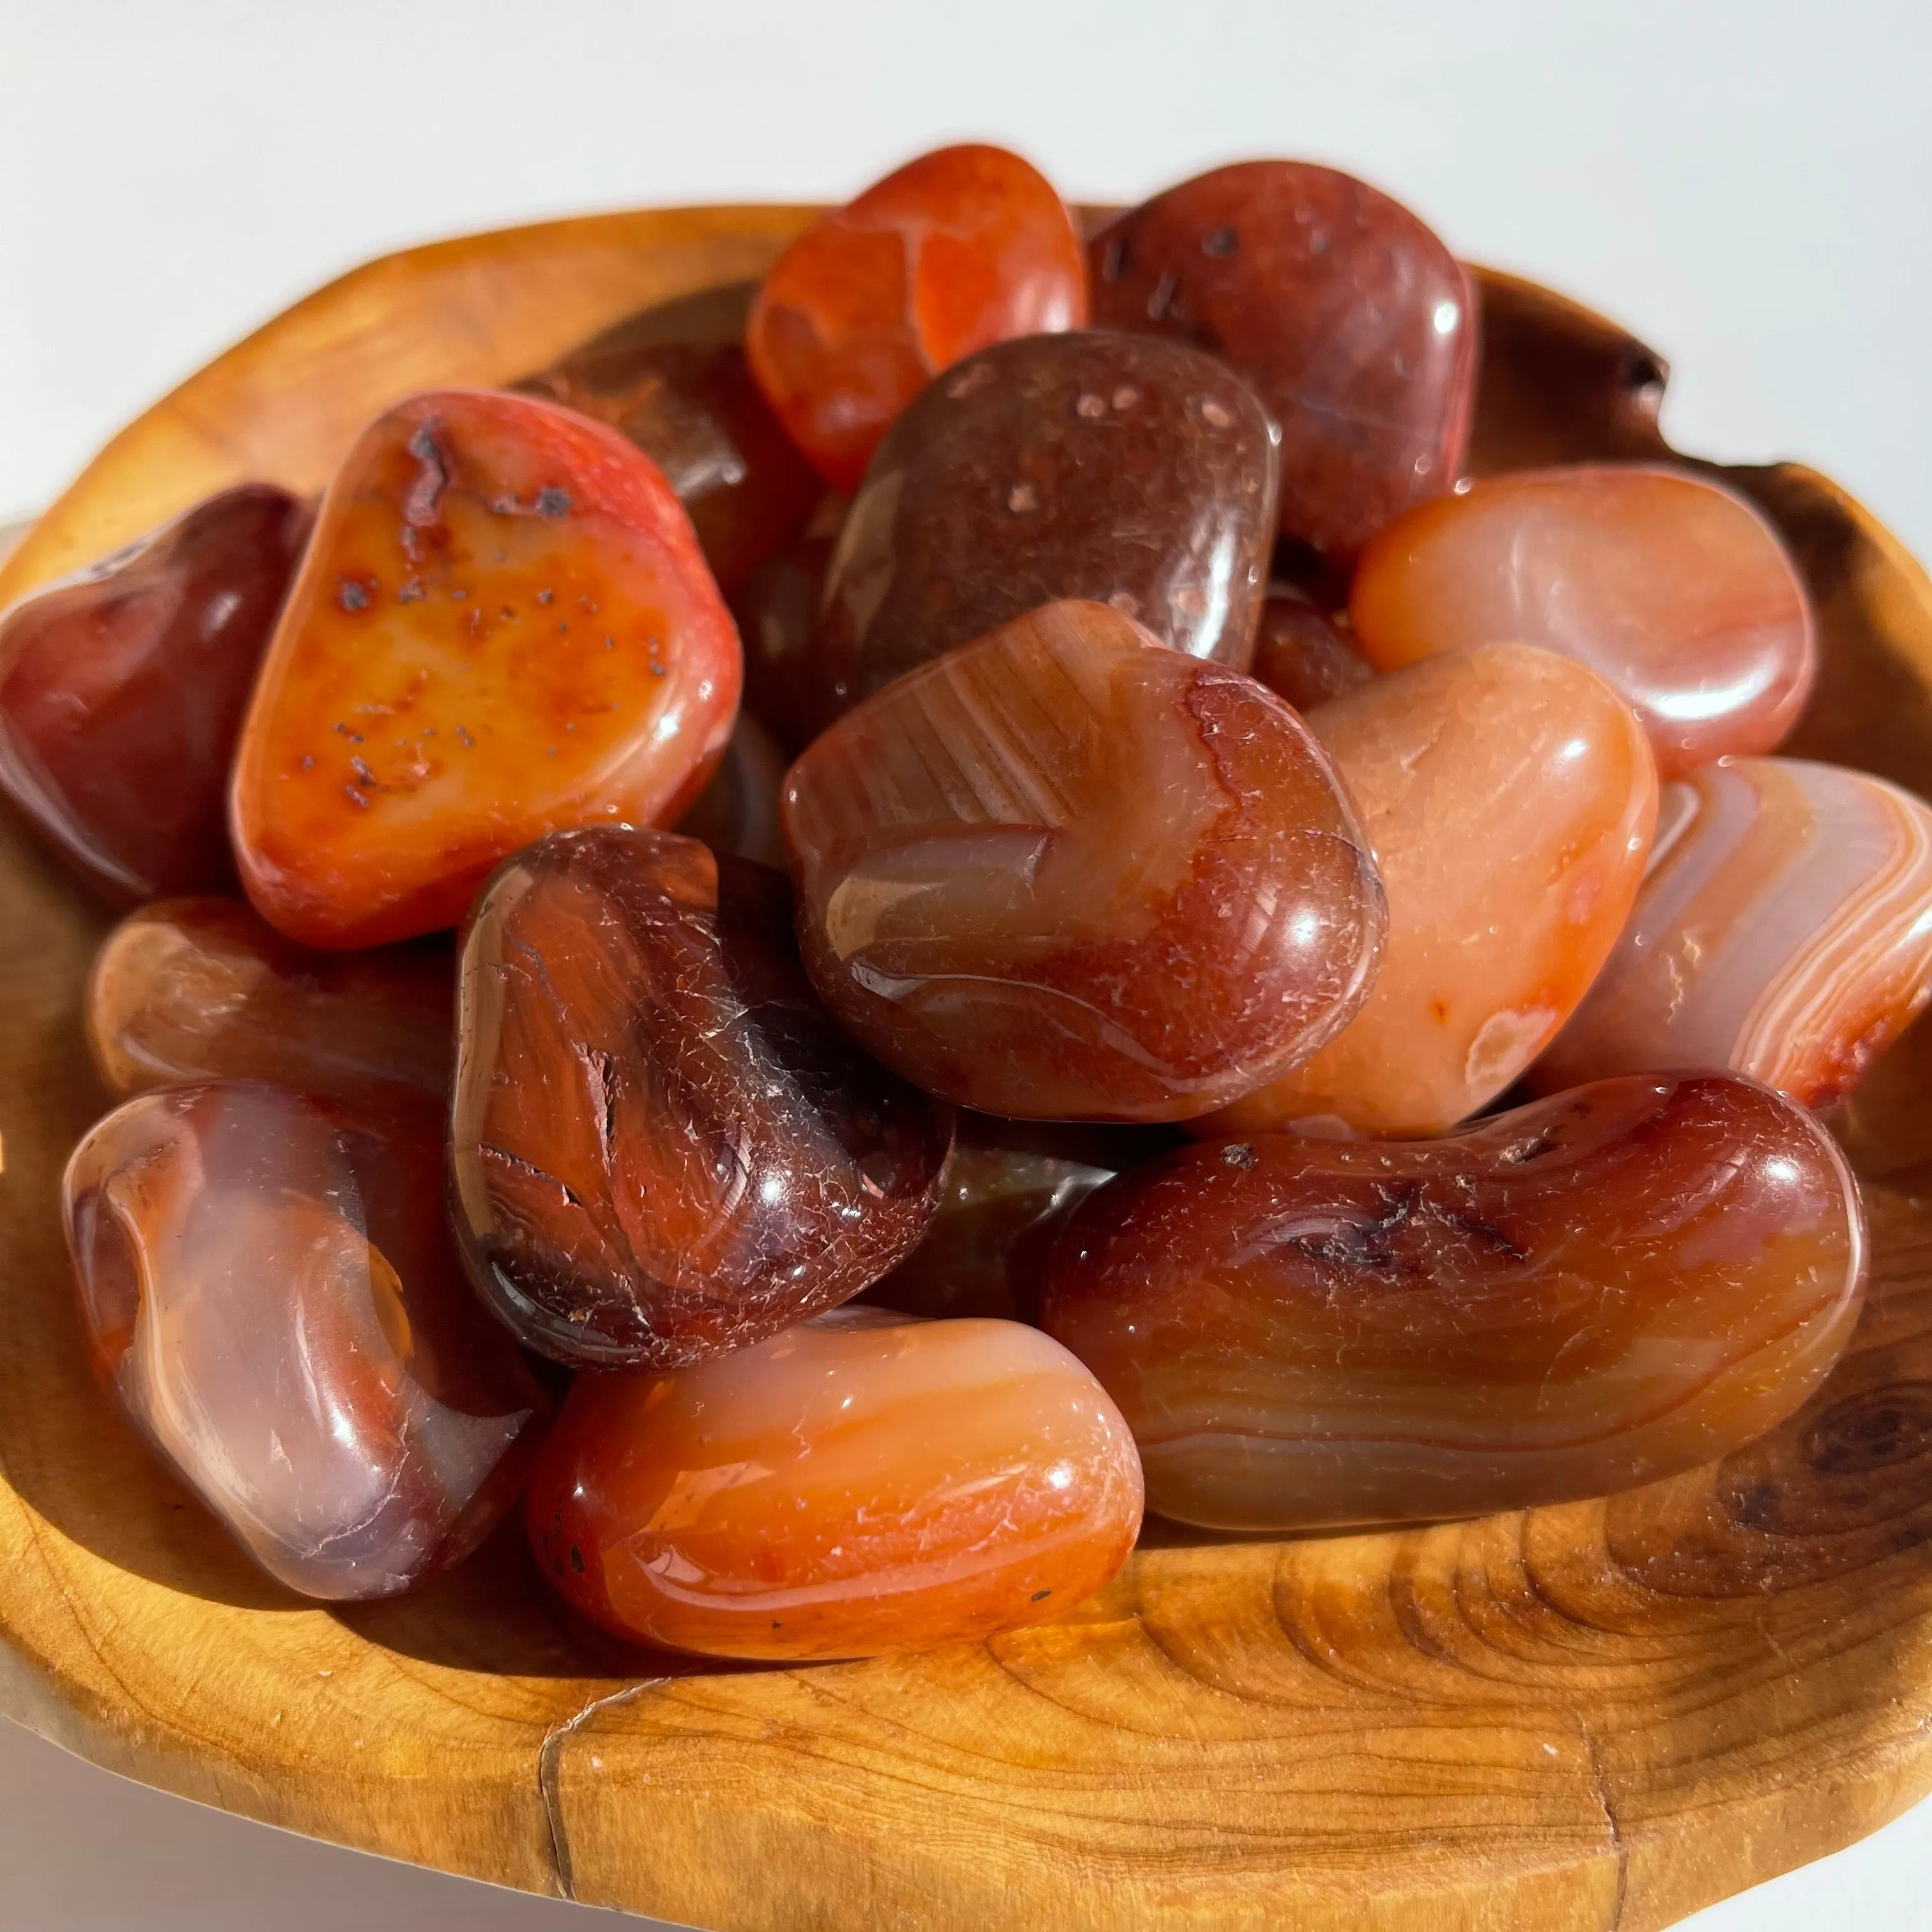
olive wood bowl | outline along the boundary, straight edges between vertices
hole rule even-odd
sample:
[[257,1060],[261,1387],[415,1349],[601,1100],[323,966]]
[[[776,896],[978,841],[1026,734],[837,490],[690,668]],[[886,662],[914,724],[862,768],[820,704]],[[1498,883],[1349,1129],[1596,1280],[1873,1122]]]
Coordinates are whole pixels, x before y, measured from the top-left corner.
[[[121,1425],[88,1377],[56,1210],[62,1163],[105,1101],[82,1051],[77,1007],[104,916],[0,822],[0,1709],[110,1768],[282,1827],[479,1878],[738,1932],[873,1925],[929,1932],[1098,1932],[1652,1928],[1858,1838],[1932,1786],[1932,1167],[1876,1162],[1874,1292],[1851,1352],[1816,1400],[1774,1435],[1705,1469],[1621,1497],[1424,1528],[1280,1541],[1152,1535],[1115,1583],[1060,1622],[950,1652],[808,1668],[722,1667],[627,1653],[566,1622],[541,1592],[513,1526],[468,1565],[409,1599],[340,1610],[304,1604],[268,1583]],[[751,206],[649,211],[557,222],[423,248],[371,262],[300,302],[188,381],[114,439],[0,568],[0,602],[112,549],[218,487],[256,477],[314,490],[371,413],[416,388],[508,381],[647,305],[676,303],[666,328],[730,330],[754,278],[812,211]],[[1820,475],[1784,465],[1721,472],[1783,529],[1816,598],[1826,651],[1819,691],[1790,748],[1912,782],[1932,766],[1932,583],[1890,536]],[[1528,283],[1479,269],[1486,340],[1474,467],[1669,454],[1656,424],[1664,366],[1619,328]]]

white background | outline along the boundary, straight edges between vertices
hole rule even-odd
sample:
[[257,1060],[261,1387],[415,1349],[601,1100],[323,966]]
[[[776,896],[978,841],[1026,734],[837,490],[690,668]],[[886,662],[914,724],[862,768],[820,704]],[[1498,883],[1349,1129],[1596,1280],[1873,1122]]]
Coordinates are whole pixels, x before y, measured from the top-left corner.
[[[0,0],[0,524],[46,500],[121,422],[226,344],[310,287],[373,253],[450,232],[590,208],[675,200],[842,197],[908,154],[948,138],[980,134],[1022,148],[1074,197],[1128,200],[1214,161],[1257,154],[1307,154],[1357,170],[1415,206],[1463,256],[1536,275],[1633,327],[1674,364],[1665,426],[1680,446],[1736,460],[1799,454],[1838,478],[1922,554],[1932,555],[1932,6],[1926,0],[1476,1],[1406,6],[1294,0],[688,0],[682,6],[500,1]],[[314,1846],[122,1784],[0,1723],[0,1927],[200,1931],[569,1932],[586,1914]],[[1932,1806],[1850,1852],[1711,1911],[1699,1932],[1923,1926],[1932,1916]]]

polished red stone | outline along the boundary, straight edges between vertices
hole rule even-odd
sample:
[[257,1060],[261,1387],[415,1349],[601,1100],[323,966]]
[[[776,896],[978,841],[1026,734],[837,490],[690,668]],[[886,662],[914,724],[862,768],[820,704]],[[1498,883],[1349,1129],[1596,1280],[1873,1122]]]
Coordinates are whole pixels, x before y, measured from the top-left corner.
[[1094,320],[1098,326],[1175,334],[1222,356],[1253,384],[1282,429],[1280,524],[1282,533],[1345,561],[1395,514],[1454,485],[1466,454],[1477,369],[1478,319],[1466,273],[1438,238],[1402,206],[1350,176],[1309,164],[1270,160],[1226,166],[1182,183],[1118,218],[1092,241]]
[[124,918],[104,942],[88,977],[84,1021],[93,1060],[109,1089],[122,1096],[164,1085],[219,1079],[256,1079],[350,1102],[385,1120],[401,1108],[443,1110],[452,1065],[455,970],[450,946],[437,940],[356,952],[317,952],[291,943],[242,902],[206,896],[156,901]]
[[1049,182],[1021,158],[998,148],[970,143],[938,150],[910,162],[818,221],[785,250],[760,286],[748,322],[745,344],[754,376],[795,441],[835,488],[856,488],[880,436],[931,377],[964,356],[1000,340],[1082,326],[1088,310],[1087,266],[1073,221]]
[[1172,651],[1105,604],[1052,604],[906,675],[841,718],[794,764],[781,806],[799,895],[805,967],[837,1018],[879,1058],[929,1090],[982,1111],[1016,1118],[1165,1120],[1203,1113],[1318,1050],[1361,1006],[1373,978],[1386,922],[1380,878],[1330,760],[1294,712],[1252,679]]
[[231,885],[235,874],[225,823],[228,772],[250,688],[312,520],[310,506],[283,490],[262,484],[225,491],[76,578],[34,593],[0,616],[0,785],[38,833],[94,890],[119,903]]
[[819,675],[813,634],[835,540],[830,536],[807,534],[795,541],[760,566],[733,595],[731,608],[740,632],[744,656],[744,709],[768,730],[786,752],[795,754],[816,734],[826,681]]
[[479,1291],[526,1345],[570,1364],[669,1368],[746,1345],[861,1290],[911,1251],[932,1216],[952,1130],[951,1112],[872,1063],[832,1024],[798,966],[784,877],[672,834],[612,827],[550,836],[506,864],[481,895],[464,939],[450,1163],[454,1220]]
[[656,340],[656,317],[647,316],[643,331],[621,326],[515,386],[578,410],[620,430],[655,462],[689,514],[702,548],[720,586],[728,591],[794,535],[817,502],[824,487],[765,404],[738,344]]
[[1185,344],[1108,332],[1077,330],[1002,343],[963,360],[921,391],[880,442],[844,526],[826,582],[814,644],[820,724],[902,673],[1056,598],[1081,598],[1111,604],[1180,652],[1247,668],[1275,534],[1277,434],[1254,392],[1227,366]]
[[526,1515],[541,1574],[573,1607],[620,1636],[664,1648],[723,1657],[802,1660],[962,1643],[1062,1616],[1109,1579],[1126,1560],[1141,1521],[1141,1477],[1126,1426],[1090,1372],[1037,1329],[1002,1321],[919,1322],[877,1309],[840,1309],[696,1366],[656,1376],[584,1375],[578,1379],[531,1482]]
[[1261,613],[1252,668],[1252,674],[1298,710],[1306,711],[1359,689],[1373,680],[1377,673],[1348,637],[1310,599],[1289,586],[1271,586]]
[[753,716],[741,712],[727,748],[708,784],[676,827],[682,835],[702,841],[720,854],[730,854],[782,872],[788,862],[778,824],[778,802],[788,760],[770,733]]
[[1633,1076],[1592,1084],[1427,1142],[1335,1142],[1282,1134],[1194,1146],[1127,1174],[1089,1196],[1062,1231],[1046,1288],[1043,1323],[1099,1375],[1136,1432],[1151,1509],[1215,1527],[1280,1529],[1472,1514],[1604,1493],[1662,1478],[1722,1455],[1790,1415],[1820,1384],[1852,1334],[1864,1287],[1865,1236],[1856,1184],[1830,1138],[1807,1112],[1754,1082],[1722,1073]]
[[94,1127],[74,1153],[65,1178],[65,1216],[88,1346],[103,1384],[160,1454],[268,1574],[302,1594],[336,1601],[388,1596],[448,1566],[473,1550],[513,1504],[549,1407],[508,1337],[474,1300],[450,1252],[440,1206],[441,1145],[432,1126],[376,1121],[337,1105],[252,1082],[174,1088],[133,1099]]
[[682,508],[656,466],[616,431],[553,404],[520,396],[449,392],[422,395],[392,408],[364,430],[326,496],[314,538],[262,669],[238,752],[230,814],[243,881],[257,909],[292,938],[328,948],[374,945],[456,924],[493,865],[547,831],[584,824],[674,822],[702,788],[730,733],[742,676],[736,633]]

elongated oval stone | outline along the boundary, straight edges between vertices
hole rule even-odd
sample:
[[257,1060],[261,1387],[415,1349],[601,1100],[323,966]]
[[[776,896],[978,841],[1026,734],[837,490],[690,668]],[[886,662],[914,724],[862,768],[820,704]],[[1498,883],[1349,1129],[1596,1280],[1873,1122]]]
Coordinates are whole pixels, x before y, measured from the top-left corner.
[[1420,1143],[1338,1142],[1282,1134],[1192,1147],[1126,1174],[1089,1196],[1063,1231],[1046,1288],[1044,1324],[1096,1372],[1136,1432],[1152,1510],[1217,1528],[1288,1529],[1474,1514],[1601,1494],[1655,1480],[1725,1454],[1791,1414],[1820,1384],[1850,1337],[1862,1298],[1867,1247],[1856,1185],[1831,1138],[1804,1110],[1753,1082],[1717,1073],[1634,1076],[1597,1083],[1485,1120],[1455,1136]]
[[1444,244],[1406,208],[1358,179],[1310,163],[1264,160],[1222,167],[1176,185],[1115,220],[1090,242],[1096,325],[1175,335],[1220,356],[1252,382],[1282,431],[1280,518],[1282,534],[1345,562],[1388,520],[1455,484],[1466,454],[1477,369],[1477,310],[1466,275]]
[[674,822],[700,789],[729,737],[742,674],[736,633],[681,506],[650,460],[614,430],[553,404],[523,397],[446,391],[398,404],[365,430],[332,484],[256,686],[236,761],[230,814],[244,884],[258,910],[292,939],[324,948],[370,946],[456,925],[494,863],[548,830],[584,824]]
[[133,1099],[93,1128],[76,1150],[65,1176],[65,1219],[90,1352],[104,1385],[151,1443],[262,1568],[292,1590],[327,1600],[355,1600],[394,1594],[456,1562],[476,1547],[514,1502],[549,1406],[506,1334],[471,1297],[450,1252],[440,1207],[440,1146],[432,1128],[372,1120],[334,1104],[252,1082],[176,1088]]
[[1663,817],[1675,830],[1642,886],[1624,935],[1588,998],[1530,1076],[1544,1092],[1614,1073],[1670,1065],[1728,1066],[1822,1110],[1849,1094],[1871,1062],[1932,998],[1932,808],[1883,779],[1810,760],[1738,758],[1704,769],[1667,790]]
[[1656,465],[1581,465],[1501,476],[1413,511],[1384,530],[1364,553],[1350,594],[1350,615],[1361,650],[1378,669],[1389,670],[1430,655],[1508,639],[1553,650],[1589,666],[1636,707],[1664,777],[1676,777],[1723,755],[1771,752],[1795,724],[1814,682],[1816,646],[1808,597],[1792,562],[1766,518],[1738,495],[1706,480]]
[[1376,866],[1328,760],[1293,711],[1250,678],[1169,650],[1108,606],[1071,602],[1046,606],[904,676],[838,721],[794,764],[781,808],[800,897],[799,928],[806,971],[840,1022],[888,1065],[936,1094],[1012,1118],[1169,1120],[1204,1112],[1318,1050],[1360,1006],[1378,963],[1385,915]]
[[527,1516],[541,1572],[571,1605],[620,1636],[662,1647],[715,1656],[801,1660],[934,1648],[1059,1617],[1113,1576],[1126,1558],[1141,1521],[1141,1480],[1132,1443],[1117,1409],[1086,1370],[1038,1330],[1000,1321],[920,1322],[878,1309],[825,1314],[764,1342],[668,1376],[580,1377],[532,1483]]
[[751,1343],[860,1292],[913,1250],[933,1215],[952,1130],[951,1112],[874,1064],[839,1032],[814,997],[798,964],[784,877],[667,832],[607,827],[550,836],[505,864],[483,891],[465,936],[450,1158],[454,1219],[478,1289],[526,1346],[569,1364],[662,1369]]
[[1628,706],[1600,678],[1573,662],[1526,646],[1500,645],[1431,659],[1312,711],[1308,723],[1334,758],[1377,856],[1390,900],[1389,927],[1380,975],[1360,1013],[1314,1057],[1197,1125],[1216,1133],[1267,1131],[1300,1120],[1382,1136],[1436,1133],[1486,1105],[1522,1072],[1585,996],[1617,942],[1642,880],[1657,813],[1658,782],[1644,734]]
[[920,392],[881,442],[844,524],[827,578],[814,641],[824,722],[904,672],[1056,598],[1080,598],[1112,604],[1178,651],[1247,668],[1276,526],[1277,433],[1252,389],[1224,364],[1185,344],[1108,332],[1074,331],[1006,342],[964,359]]
[[44,842],[97,892],[117,904],[233,886],[234,872],[226,823],[228,772],[253,681],[312,521],[311,506],[276,487],[253,484],[222,493],[78,576],[31,595],[0,615],[0,788]]

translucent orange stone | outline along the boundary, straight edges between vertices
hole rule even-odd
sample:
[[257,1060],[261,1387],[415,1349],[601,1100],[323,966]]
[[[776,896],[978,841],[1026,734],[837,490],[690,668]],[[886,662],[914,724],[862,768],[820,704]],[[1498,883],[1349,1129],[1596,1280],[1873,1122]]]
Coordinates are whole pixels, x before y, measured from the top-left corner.
[[1632,702],[1646,724],[1662,776],[1670,778],[1725,754],[1771,751],[1795,723],[1812,686],[1816,649],[1804,585],[1770,524],[1743,499],[1705,479],[1653,465],[1582,466],[1502,475],[1414,510],[1386,528],[1364,552],[1350,596],[1350,615],[1361,651],[1384,671],[1440,652],[1507,640],[1541,646],[1586,664]]
[[358,1104],[382,1119],[402,1107],[441,1108],[448,1093],[454,1028],[454,962],[448,944],[430,941],[359,952],[316,952],[291,943],[243,902],[209,896],[157,901],[125,918],[104,940],[90,974],[86,1004],[86,1035],[96,1066],[111,1091],[125,1096],[163,1085],[218,1079],[259,1079]]
[[1316,1056],[1196,1126],[1218,1133],[1263,1131],[1300,1120],[1377,1135],[1435,1133],[1476,1112],[1514,1082],[1576,1006],[1616,944],[1642,876],[1657,814],[1658,783],[1645,736],[1627,704],[1596,675],[1571,661],[1525,646],[1500,645],[1427,661],[1310,712],[1308,723],[1334,758],[1376,854],[1389,898],[1389,926],[1381,972],[1362,1011]]
[[968,144],[937,150],[909,163],[815,224],[787,249],[763,283],[748,320],[746,345],[754,377],[795,441],[834,488],[851,492],[890,422],[932,376],[964,356],[1004,339],[1083,326],[1088,308],[1085,254],[1070,216],[1049,182],[1022,158],[994,146]]
[[1932,999],[1932,808],[1895,786],[1866,773],[1802,760],[1738,758],[1705,768],[1666,790],[1663,817],[1669,830],[1619,942],[1586,1001],[1530,1075],[1544,1092],[1606,1075],[1662,1066],[1726,1066],[1822,1110],[1854,1089],[1868,1066]]
[[549,1405],[509,1340],[467,1291],[449,1250],[440,1207],[441,1150],[434,1127],[376,1121],[334,1104],[250,1082],[176,1088],[134,1099],[97,1125],[76,1148],[65,1177],[65,1214],[88,1342],[101,1382],[154,1447],[269,1574],[303,1594],[335,1601],[388,1596],[451,1564],[474,1549],[514,1503]]
[[1495,1117],[1436,1142],[1341,1142],[1286,1134],[1192,1147],[1136,1169],[1089,1196],[1063,1230],[1046,1288],[1044,1324],[1091,1366],[1119,1403],[1141,1446],[1150,1508],[1180,1520],[1222,1528],[1282,1529],[1472,1514],[1600,1494],[1658,1479],[1725,1454],[1791,1414],[1820,1384],[1852,1335],[1863,1295],[1867,1244],[1856,1184],[1832,1140],[1806,1112],[1755,1083],[1721,1073],[1606,1080]]
[[1319,1048],[1366,998],[1380,952],[1385,911],[1373,859],[1327,756],[1292,709],[1245,675],[1171,651],[1109,606],[1070,601],[1046,606],[900,678],[841,718],[793,765],[781,815],[800,893],[799,926],[806,970],[833,1013],[882,1060],[928,1090],[982,1111],[1020,1118],[1180,1119],[1208,1111]]
[[1133,1446],[1118,1412],[1087,1370],[1039,1330],[1003,1321],[920,1322],[880,1310],[847,1310],[820,1316],[760,1344],[668,1376],[579,1377],[531,1481],[527,1516],[542,1573],[574,1607],[620,1636],[668,1648],[719,1656],[807,1660],[964,1642],[1059,1616],[1108,1580],[1126,1560],[1140,1523],[1142,1488]]
[[673,823],[702,787],[731,729],[742,675],[736,635],[682,508],[650,460],[615,431],[550,404],[524,397],[448,392],[399,404],[365,430],[326,494],[314,538],[268,651],[244,728],[232,790],[231,821],[244,883],[258,910],[292,938],[322,947],[370,946],[455,924],[494,863],[549,830],[598,822]]

